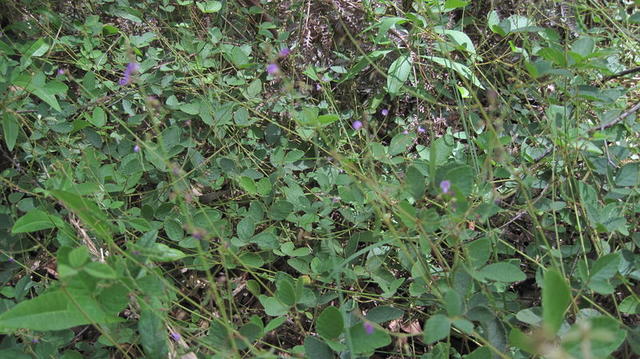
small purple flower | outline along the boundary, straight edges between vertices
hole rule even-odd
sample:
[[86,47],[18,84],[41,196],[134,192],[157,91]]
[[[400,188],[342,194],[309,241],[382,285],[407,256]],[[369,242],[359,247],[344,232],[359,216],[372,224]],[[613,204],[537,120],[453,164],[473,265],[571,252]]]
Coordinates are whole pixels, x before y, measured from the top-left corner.
[[136,153],[140,152],[140,148],[141,149],[139,145],[136,144],[133,149],[134,152]]
[[172,332],[170,335],[171,339],[172,339],[177,342],[178,341],[179,341],[181,337],[179,333],[175,332]]
[[358,129],[362,128],[363,124],[360,120],[357,120],[352,123],[352,126],[354,130],[360,130]]
[[126,69],[125,68],[125,73],[132,74],[139,72],[140,66],[137,62],[130,62],[129,64],[128,62]]
[[124,71],[123,76],[119,81],[119,85],[124,86],[125,86],[131,83],[132,79],[131,78],[132,75],[138,72],[140,68],[139,64],[135,62],[130,62],[132,63],[128,63]]
[[59,68],[56,73],[59,76],[65,75],[66,72],[65,69],[61,68]]
[[35,338],[34,338],[30,341],[35,344],[39,343],[39,339]]
[[381,111],[381,115],[386,117],[389,113],[389,110],[385,108],[386,109],[382,109]]
[[423,133],[427,131],[421,126],[419,126],[417,130],[418,132],[419,133]]
[[286,48],[281,49],[278,54],[279,57],[285,57],[289,55],[291,51],[289,48],[285,47]]
[[15,260],[13,257],[9,257],[8,260],[8,262],[12,263],[16,261]]
[[440,188],[442,192],[442,193],[447,194],[449,193],[451,188],[451,184],[449,180],[442,180],[440,184]]
[[373,334],[374,330],[374,326],[370,323],[368,322],[364,322],[363,325],[364,328],[366,333],[369,335]]
[[268,74],[273,75],[277,74],[280,70],[278,65],[274,63],[270,63],[272,64],[267,65],[266,70]]
[[409,131],[405,129],[402,133],[402,134],[407,135],[409,134]]

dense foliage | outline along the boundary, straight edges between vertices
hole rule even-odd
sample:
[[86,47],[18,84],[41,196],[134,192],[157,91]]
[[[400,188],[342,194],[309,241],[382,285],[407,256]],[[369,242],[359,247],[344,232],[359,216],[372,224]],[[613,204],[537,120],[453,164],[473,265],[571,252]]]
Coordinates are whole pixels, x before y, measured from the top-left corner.
[[0,358],[351,358],[630,358],[640,356],[640,201],[640,124],[637,119],[640,107],[640,1],[394,0],[91,0],[87,1],[7,0],[0,2],[0,124],[0,312]]

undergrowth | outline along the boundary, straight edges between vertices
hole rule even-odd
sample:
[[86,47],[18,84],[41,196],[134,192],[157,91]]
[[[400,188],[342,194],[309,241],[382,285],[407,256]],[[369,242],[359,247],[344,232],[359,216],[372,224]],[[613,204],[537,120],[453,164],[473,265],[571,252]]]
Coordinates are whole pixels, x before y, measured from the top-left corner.
[[427,358],[632,358],[640,355],[639,151],[640,4],[637,0],[511,1],[197,0],[92,0],[84,2],[11,0],[0,3],[0,117],[3,129],[0,153],[0,357],[5,358]]

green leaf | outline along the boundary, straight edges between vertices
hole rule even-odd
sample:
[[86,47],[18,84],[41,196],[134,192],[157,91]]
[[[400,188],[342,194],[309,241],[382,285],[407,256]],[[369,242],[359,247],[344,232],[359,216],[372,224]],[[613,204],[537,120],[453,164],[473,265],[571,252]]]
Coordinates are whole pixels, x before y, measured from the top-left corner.
[[41,38],[37,40],[23,52],[24,56],[29,57],[39,57],[43,55],[48,51],[50,47],[45,41],[43,38]]
[[237,234],[239,239],[246,241],[253,237],[255,233],[256,224],[254,218],[250,216],[248,216],[239,221],[237,227]]
[[284,315],[289,312],[289,306],[285,305],[279,300],[273,297],[269,297],[264,295],[259,295],[258,298],[260,302],[264,308],[266,314],[270,316],[280,316]]
[[220,11],[222,8],[222,2],[220,1],[208,0],[210,1],[198,2],[196,4],[198,8],[199,8],[201,12],[206,13],[214,13]]
[[63,226],[63,221],[58,217],[38,209],[33,209],[25,215],[19,218],[12,227],[12,234],[25,233],[31,232]]
[[85,295],[71,293],[71,297],[60,289],[42,294],[35,298],[21,302],[9,310],[0,315],[0,332],[5,332],[9,329],[27,329],[41,331],[61,330],[81,325],[97,323],[104,324],[122,322],[121,318],[105,313],[95,300]]
[[184,237],[184,231],[182,227],[179,222],[175,219],[171,218],[167,218],[164,222],[164,228],[165,232],[169,238],[173,241],[181,241]]
[[92,201],[69,192],[58,190],[50,190],[49,192],[57,199],[63,203],[66,207],[77,215],[99,238],[108,243],[112,241],[111,228],[111,224],[107,219],[106,214]]
[[238,180],[239,185],[241,186],[244,191],[252,195],[257,194],[257,186],[255,182],[252,178],[244,176],[241,176]]
[[640,299],[637,298],[639,297],[632,295],[630,295],[624,299],[619,305],[618,307],[619,311],[623,313],[632,315],[640,313]]
[[620,261],[620,257],[618,253],[611,253],[606,255],[599,258],[592,266],[590,273],[590,281],[604,280],[608,280],[612,278],[617,272]]
[[342,316],[338,308],[333,306],[329,306],[322,311],[318,317],[316,323],[316,329],[319,335],[326,339],[330,340],[337,339],[342,332],[344,328],[344,324]]
[[543,282],[542,295],[543,320],[549,330],[555,334],[560,327],[564,319],[564,314],[571,301],[571,296],[570,289],[563,276],[554,269],[550,269],[545,273]]
[[104,279],[117,279],[117,275],[114,269],[113,269],[108,265],[104,263],[96,262],[92,262],[84,267],[84,270],[91,276],[95,278]]
[[458,292],[454,290],[448,289],[444,296],[444,305],[448,315],[454,317],[462,314],[463,306],[462,298]]
[[429,56],[425,56],[423,57],[434,62],[446,68],[452,69],[461,76],[469,80],[474,85],[484,90],[484,87],[479,80],[473,73],[469,67],[460,63],[454,62],[448,59],[439,57]]
[[277,287],[276,296],[284,305],[292,306],[296,304],[296,295],[295,290],[292,284],[287,280],[279,280],[276,285]]
[[318,116],[316,120],[319,126],[326,126],[330,124],[339,120],[339,116],[335,114],[324,114],[326,115],[322,115]]
[[147,358],[167,358],[169,351],[165,327],[159,311],[146,308],[141,311],[140,318],[138,322],[138,331],[140,335],[140,343],[141,343]]
[[89,252],[86,246],[82,246],[73,249],[68,255],[68,261],[69,265],[75,268],[79,268],[81,267],[90,260]]
[[403,317],[404,312],[403,310],[389,306],[378,306],[373,308],[368,311],[365,318],[370,321],[377,323],[382,323]]
[[492,280],[502,282],[514,282],[521,281],[526,279],[526,275],[521,271],[519,267],[507,262],[499,262],[497,263],[490,264],[482,268],[479,272],[481,274],[486,278]]
[[450,330],[451,322],[449,318],[441,314],[437,314],[430,317],[427,321],[425,325],[423,336],[424,340],[426,344],[431,344],[448,337]]
[[466,6],[471,3],[469,2],[471,1],[463,0],[446,0],[445,5],[444,4],[445,9],[452,9],[461,8]]
[[374,327],[373,333],[368,333],[365,328],[363,323],[359,323],[349,329],[349,331],[353,346],[353,351],[356,353],[365,353],[373,351],[378,348],[386,346],[391,343],[391,338],[389,334],[377,327]]
[[390,156],[394,156],[404,152],[413,142],[414,138],[413,136],[407,135],[401,133],[394,136],[391,141],[388,149],[388,153]]
[[388,70],[387,85],[387,90],[389,94],[393,96],[397,95],[404,84],[407,80],[410,74],[412,66],[410,54],[406,54],[402,55],[391,64]]
[[104,110],[100,107],[96,107],[93,111],[92,116],[89,120],[90,123],[97,127],[102,127],[106,124],[107,120],[107,116]]
[[619,171],[615,178],[615,184],[620,187],[634,186],[638,186],[640,183],[640,164],[636,162],[625,164]]
[[2,123],[4,138],[6,144],[9,151],[13,151],[20,129],[20,125],[18,120],[13,113],[6,111],[3,116]]
[[311,336],[307,336],[304,340],[305,357],[311,359],[333,359],[334,357],[333,353],[330,347],[325,343],[321,340],[316,337]]

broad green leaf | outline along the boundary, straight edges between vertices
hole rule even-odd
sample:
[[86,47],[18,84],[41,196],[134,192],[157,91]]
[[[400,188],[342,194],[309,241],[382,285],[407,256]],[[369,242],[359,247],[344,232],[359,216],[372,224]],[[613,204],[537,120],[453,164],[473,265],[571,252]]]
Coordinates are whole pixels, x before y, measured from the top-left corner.
[[258,298],[260,302],[264,308],[266,314],[270,316],[274,316],[276,317],[284,315],[288,312],[289,306],[285,305],[279,300],[273,297],[263,295],[259,295]]
[[393,96],[397,95],[404,84],[407,80],[410,74],[412,66],[411,58],[409,54],[405,54],[396,59],[390,66],[388,70],[387,79],[387,90],[389,94]]
[[496,10],[492,10],[487,16],[487,24],[489,28],[492,32],[496,33],[502,36],[506,36],[506,32],[500,25],[500,18],[498,13]]
[[287,280],[281,280],[276,283],[277,287],[276,296],[282,303],[286,305],[291,306],[295,305],[297,300],[295,290],[292,284]]
[[636,162],[625,164],[619,171],[615,178],[615,184],[621,187],[634,186],[638,186],[640,183],[640,164]]
[[184,237],[184,231],[182,227],[179,222],[175,219],[171,218],[167,218],[164,222],[164,228],[165,232],[169,238],[173,241],[181,241]]
[[146,308],[141,311],[140,318],[138,322],[138,331],[140,335],[140,342],[147,358],[167,358],[169,351],[167,339],[167,331],[162,318],[160,311],[149,308]]
[[239,185],[241,186],[243,190],[252,195],[257,194],[257,186],[255,182],[252,178],[244,176],[241,176],[238,180]]
[[507,262],[499,262],[497,263],[490,264],[484,267],[479,271],[485,278],[501,282],[514,282],[521,281],[526,279],[526,275],[521,271],[519,267]]
[[331,340],[338,338],[342,332],[344,328],[344,324],[342,316],[338,308],[333,306],[329,306],[322,311],[318,317],[316,323],[316,330],[320,336],[326,339]]
[[19,218],[12,227],[12,233],[14,234],[31,232],[63,226],[63,221],[58,217],[38,209],[33,209],[25,215]]
[[104,263],[96,262],[92,262],[84,267],[84,270],[90,275],[95,278],[104,279],[117,279],[117,275],[115,271],[108,265]]
[[253,237],[255,233],[256,224],[254,218],[249,215],[238,222],[237,229],[237,234],[240,240],[246,241]]
[[206,13],[214,13],[220,11],[222,8],[222,2],[220,1],[209,0],[207,1],[201,1],[196,3],[197,7],[199,8],[201,12]]
[[359,323],[349,329],[350,336],[352,341],[353,349],[354,353],[365,353],[373,351],[378,348],[386,346],[391,343],[391,338],[388,333],[374,326],[373,332],[368,332],[363,323]]
[[475,47],[472,41],[468,36],[468,35],[463,32],[455,30],[444,29],[439,31],[441,34],[449,36],[456,44],[463,48],[468,52],[475,55],[476,53]]
[[4,138],[6,144],[9,151],[13,151],[19,133],[20,127],[19,121],[13,113],[7,111],[3,114],[2,123]]
[[389,306],[378,306],[369,310],[366,315],[366,319],[372,322],[379,323],[383,323],[392,320],[400,318],[403,316],[404,312],[403,310]]
[[463,306],[462,298],[458,292],[454,290],[448,289],[444,296],[444,305],[448,315],[451,317],[454,317],[462,314]]
[[324,114],[326,115],[321,115],[317,117],[317,121],[318,125],[323,126],[329,125],[330,124],[339,120],[339,116],[335,114]]
[[391,157],[402,153],[413,143],[414,137],[412,136],[400,133],[394,136],[391,141],[388,149],[388,153]]
[[104,324],[122,322],[121,318],[105,313],[95,300],[89,297],[72,293],[68,294],[59,289],[42,294],[35,298],[23,301],[0,315],[0,332],[6,332],[10,329],[27,329],[41,331],[61,330],[81,325],[97,323]]
[[445,9],[452,9],[461,8],[467,6],[471,2],[467,0],[446,0],[444,5]]
[[444,58],[432,56],[424,56],[424,58],[432,61],[446,68],[453,70],[461,76],[465,78],[470,81],[474,85],[484,90],[484,87],[469,67],[460,63],[451,61],[451,60]]
[[450,330],[451,322],[449,318],[441,314],[437,314],[430,317],[427,321],[424,328],[423,338],[426,344],[431,344],[448,337]]
[[92,201],[88,199],[69,192],[58,190],[50,190],[49,192],[57,199],[63,203],[67,208],[73,212],[102,240],[108,243],[112,242],[111,224],[107,219],[107,215]]
[[163,262],[167,262],[179,260],[187,256],[185,253],[177,249],[173,248],[161,243],[154,243],[153,247],[142,253],[157,261]]
[[107,115],[105,111],[100,107],[95,107],[89,120],[90,123],[97,127],[103,127],[107,122]]
[[13,85],[22,88],[26,91],[31,93],[38,97],[43,101],[48,104],[54,109],[58,111],[62,111],[60,106],[55,96],[57,94],[65,93],[68,89],[66,85],[58,81],[51,81],[50,83],[46,83],[46,77],[42,71],[38,71],[34,75],[26,74],[21,74],[13,83]]
[[610,279],[617,273],[620,260],[620,257],[618,253],[611,253],[601,257],[592,265],[590,273],[590,280],[593,281],[602,280],[606,280]]
[[581,37],[575,41],[571,46],[571,51],[576,53],[583,57],[590,56],[588,55],[592,54],[595,48],[595,42],[593,38],[589,37]]
[[633,295],[629,295],[619,304],[618,309],[623,313],[632,315],[639,314],[640,312],[640,299],[638,299],[638,297]]
[[81,267],[90,260],[89,252],[86,246],[82,246],[75,248],[69,252],[68,257],[68,261],[69,265],[75,268],[79,268]]
[[330,347],[325,343],[321,340],[316,337],[311,336],[307,336],[304,340],[305,357],[311,359],[334,359],[333,353]]
[[554,269],[548,269],[544,276],[542,295],[543,319],[545,324],[550,331],[555,334],[560,327],[564,319],[564,314],[571,301],[571,296],[570,289],[563,276]]
[[24,56],[29,57],[39,57],[43,55],[48,51],[50,47],[45,41],[43,38],[39,38],[41,39],[36,40],[31,46],[24,51]]

